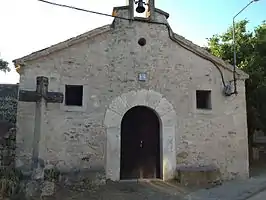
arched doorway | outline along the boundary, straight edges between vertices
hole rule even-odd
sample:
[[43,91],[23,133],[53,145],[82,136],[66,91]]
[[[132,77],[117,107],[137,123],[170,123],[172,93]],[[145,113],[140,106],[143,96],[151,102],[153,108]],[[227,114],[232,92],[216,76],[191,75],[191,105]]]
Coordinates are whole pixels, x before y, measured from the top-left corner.
[[172,104],[161,94],[155,91],[151,90],[146,90],[142,89],[136,91],[134,90],[124,93],[114,98],[106,110],[104,121],[104,125],[106,129],[105,167],[106,179],[109,179],[113,181],[117,181],[121,180],[121,130],[122,120],[125,115],[128,111],[136,106],[143,106],[151,109],[157,114],[160,124],[160,171],[161,175],[160,177],[164,180],[170,180],[175,178],[176,166],[176,146],[175,148],[176,140],[176,136],[178,133],[176,127],[178,121],[175,110]]
[[161,178],[160,153],[161,149],[160,138],[160,120],[154,110],[145,106],[135,106],[127,111],[124,115],[122,119],[121,126],[121,148],[120,175],[120,179],[156,178]]

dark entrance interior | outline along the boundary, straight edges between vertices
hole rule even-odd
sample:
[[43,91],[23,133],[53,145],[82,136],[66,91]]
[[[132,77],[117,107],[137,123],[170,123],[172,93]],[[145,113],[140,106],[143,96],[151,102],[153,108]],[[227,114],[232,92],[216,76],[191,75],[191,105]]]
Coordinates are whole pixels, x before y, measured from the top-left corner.
[[156,114],[153,110],[144,106],[137,106],[130,109],[124,116],[122,120],[121,129],[121,160],[120,177],[121,179],[156,178],[161,178],[160,159],[160,124],[159,119]]

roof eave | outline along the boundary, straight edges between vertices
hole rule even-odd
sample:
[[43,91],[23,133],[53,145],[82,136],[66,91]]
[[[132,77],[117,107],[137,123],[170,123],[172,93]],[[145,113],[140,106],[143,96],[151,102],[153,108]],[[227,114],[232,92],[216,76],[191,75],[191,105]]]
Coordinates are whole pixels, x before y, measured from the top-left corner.
[[[51,46],[47,48],[34,52],[24,57],[13,60],[16,70],[19,74],[20,69],[29,61],[35,60],[41,57],[46,56],[54,52],[59,51],[73,45],[84,41],[97,35],[107,32],[111,30],[111,25],[109,24],[92,30],[78,36],[71,38],[67,40]],[[181,42],[185,45],[189,47],[192,51],[196,51],[197,53],[202,55],[206,57],[211,61],[224,68],[232,72],[233,72],[233,66],[227,63],[223,60],[211,54],[205,50],[201,47],[195,44],[181,36],[175,33],[172,34],[175,38],[175,39]],[[243,71],[239,69],[236,69],[237,74],[239,75],[241,79],[248,79],[249,75]]]
[[[191,51],[196,51],[197,54],[203,55],[203,56],[208,58],[209,61],[211,61],[227,70],[231,71],[232,73],[234,70],[234,69],[232,65],[226,62],[220,58],[213,55],[201,47],[197,45],[183,37],[175,33],[173,33],[173,35],[175,38],[175,39],[179,41],[191,49],[193,50]],[[239,69],[236,69],[236,73],[241,77],[238,78],[243,79],[248,79],[249,77],[249,75],[243,71]]]
[[92,30],[85,33],[69,39],[65,41],[58,43],[49,47],[32,53],[26,56],[16,59],[12,61],[16,68],[19,68],[24,65],[29,61],[35,60],[41,57],[46,56],[53,53],[57,51],[59,51],[68,47],[84,41],[97,35],[102,34],[111,30],[111,25],[109,24]]

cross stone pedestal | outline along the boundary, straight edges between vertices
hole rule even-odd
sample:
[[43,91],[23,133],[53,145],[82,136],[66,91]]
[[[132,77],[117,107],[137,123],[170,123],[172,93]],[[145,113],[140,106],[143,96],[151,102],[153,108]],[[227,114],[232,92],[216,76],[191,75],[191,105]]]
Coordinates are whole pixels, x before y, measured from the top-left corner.
[[[35,114],[34,131],[34,138],[32,146],[33,151],[32,152],[32,164],[31,168],[33,173],[31,179],[34,184],[38,183],[42,185],[40,185],[40,192],[43,193],[49,189],[50,192],[47,192],[48,196],[52,194],[53,189],[50,188],[55,184],[48,184],[44,179],[44,175],[45,163],[39,156],[40,141],[42,141],[42,137],[46,134],[43,130],[44,122],[44,111],[45,113],[47,103],[62,103],[64,97],[62,93],[58,92],[48,92],[48,88],[49,82],[48,78],[43,76],[38,76],[36,79],[36,91],[19,90],[19,101],[28,102],[36,102]],[[42,161],[42,163],[39,162]]]

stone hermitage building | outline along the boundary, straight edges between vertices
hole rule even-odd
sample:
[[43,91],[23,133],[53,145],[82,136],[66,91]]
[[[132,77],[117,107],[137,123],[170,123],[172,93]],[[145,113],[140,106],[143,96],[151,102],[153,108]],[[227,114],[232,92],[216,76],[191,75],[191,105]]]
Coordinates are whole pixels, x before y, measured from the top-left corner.
[[134,17],[134,2],[130,0],[127,6],[115,7],[113,12],[116,16],[130,19],[115,18],[112,24],[104,26],[13,61],[20,75],[18,108],[17,115],[17,160],[16,165],[25,171],[30,170],[41,162],[44,168],[51,165],[66,173],[77,170],[100,174],[107,180],[117,181],[124,179],[149,178],[159,178],[165,180],[174,179],[176,167],[185,165],[200,166],[218,166],[223,179],[245,178],[249,176],[247,128],[245,92],[245,81],[249,76],[237,68],[236,73],[238,95],[225,96],[224,87],[233,83],[233,66],[210,54],[202,48],[172,32],[167,21],[169,14],[155,7],[155,0],[150,0],[147,18]]

